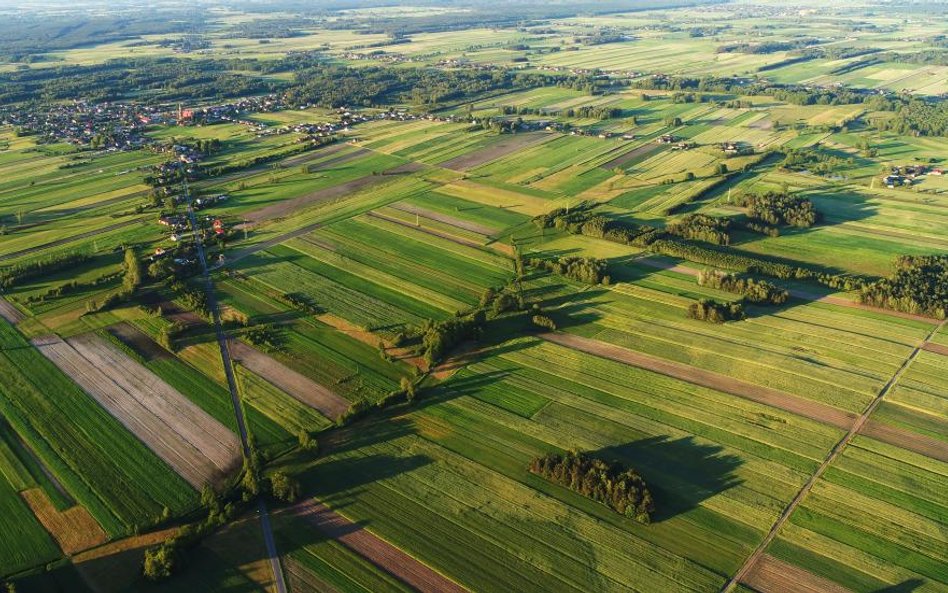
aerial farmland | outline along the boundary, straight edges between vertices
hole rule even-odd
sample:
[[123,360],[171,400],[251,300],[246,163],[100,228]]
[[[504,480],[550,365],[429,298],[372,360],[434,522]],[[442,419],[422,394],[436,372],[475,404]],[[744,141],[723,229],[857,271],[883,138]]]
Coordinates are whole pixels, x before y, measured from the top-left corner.
[[341,0],[259,3],[201,1],[194,4],[0,4],[0,534],[0,592],[219,592],[948,593],[948,6],[939,2],[778,3],[767,0],[617,0],[537,3]]

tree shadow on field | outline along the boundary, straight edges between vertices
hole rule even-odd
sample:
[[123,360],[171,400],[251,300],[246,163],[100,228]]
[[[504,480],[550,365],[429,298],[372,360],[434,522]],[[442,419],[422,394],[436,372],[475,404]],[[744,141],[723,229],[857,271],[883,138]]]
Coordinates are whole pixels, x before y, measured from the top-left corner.
[[883,588],[874,590],[872,593],[913,593],[918,588],[925,584],[924,580],[916,578],[910,579],[898,584]]
[[735,471],[743,462],[738,456],[723,453],[723,447],[695,442],[694,437],[671,438],[666,436],[659,436],[589,452],[589,456],[617,463],[624,467],[632,467],[643,477],[653,495],[657,509],[652,518],[654,523],[669,519],[698,507],[702,502],[741,484],[742,480],[735,475]]

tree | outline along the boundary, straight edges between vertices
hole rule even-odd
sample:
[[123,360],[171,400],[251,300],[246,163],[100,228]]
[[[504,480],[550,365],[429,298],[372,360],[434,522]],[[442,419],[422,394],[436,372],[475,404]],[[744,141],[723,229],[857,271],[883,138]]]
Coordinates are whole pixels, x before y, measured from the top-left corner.
[[278,500],[284,502],[293,503],[299,498],[301,489],[299,482],[282,472],[276,472],[269,477],[271,494]]
[[171,577],[177,564],[176,559],[176,551],[173,546],[167,543],[166,543],[147,549],[144,556],[143,567],[143,576],[150,581],[157,582],[167,579]]
[[415,385],[409,377],[402,377],[400,381],[400,385],[401,389],[405,394],[406,398],[408,402],[412,402],[416,395]]
[[306,430],[300,429],[298,436],[298,440],[300,449],[306,451],[316,451],[318,448],[318,441],[314,440]]
[[123,281],[123,286],[128,293],[131,293],[140,286],[142,279],[142,272],[140,263],[133,249],[129,248],[125,250],[124,264],[125,274]]

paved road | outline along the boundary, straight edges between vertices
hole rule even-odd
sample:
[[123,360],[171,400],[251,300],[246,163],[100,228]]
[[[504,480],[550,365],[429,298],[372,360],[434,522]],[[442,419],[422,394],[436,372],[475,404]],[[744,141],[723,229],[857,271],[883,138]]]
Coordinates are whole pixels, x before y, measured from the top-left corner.
[[946,322],[942,322],[930,331],[922,343],[916,347],[902,365],[883,387],[876,397],[856,420],[848,432],[834,447],[779,517],[765,538],[739,569],[725,584],[721,590],[722,593],[728,593],[735,588],[759,560],[782,527],[832,462],[841,454],[866,423],[872,412],[878,408],[885,396],[897,382],[928,342],[941,328]]
[[[215,330],[235,414],[244,457],[249,457],[250,453],[248,433],[235,378],[227,340],[222,327],[219,307],[210,275],[202,240],[186,181],[184,181],[183,186],[192,233],[202,270],[208,307],[212,314]],[[268,508],[261,497],[258,501],[258,508],[265,542],[277,593],[288,593],[269,518]]]

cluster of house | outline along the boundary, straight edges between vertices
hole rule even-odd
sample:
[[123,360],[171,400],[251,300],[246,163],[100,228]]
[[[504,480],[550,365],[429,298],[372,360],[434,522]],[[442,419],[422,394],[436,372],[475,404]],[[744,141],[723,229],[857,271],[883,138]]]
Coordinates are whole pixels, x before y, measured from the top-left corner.
[[116,102],[93,103],[82,101],[73,101],[54,105],[45,110],[26,107],[11,106],[0,110],[0,124],[14,126],[24,133],[39,136],[43,141],[68,143],[80,146],[92,145],[96,148],[106,150],[127,150],[137,148],[145,143],[144,128],[141,119],[144,115],[157,115],[160,111],[159,106],[145,106]]
[[393,64],[412,63],[417,61],[411,57],[396,53],[391,53],[379,50],[364,53],[356,52],[345,52],[341,54],[341,59],[356,61],[378,61]]
[[911,186],[918,177],[928,174],[938,176],[944,175],[944,171],[940,168],[934,168],[930,170],[924,165],[919,164],[915,165],[893,166],[888,174],[883,177],[883,182],[887,187],[892,188],[902,186]]

